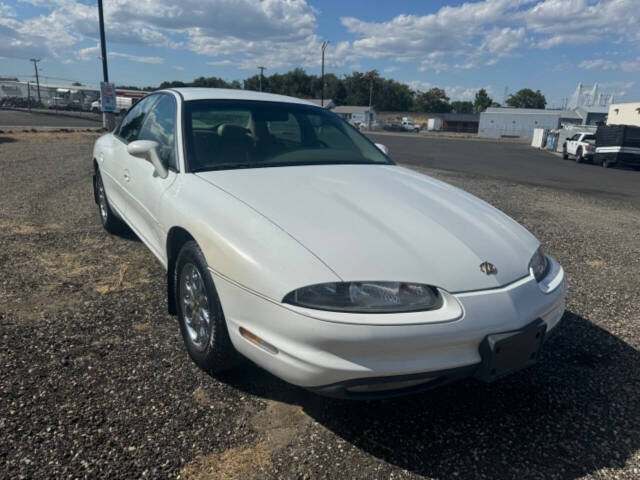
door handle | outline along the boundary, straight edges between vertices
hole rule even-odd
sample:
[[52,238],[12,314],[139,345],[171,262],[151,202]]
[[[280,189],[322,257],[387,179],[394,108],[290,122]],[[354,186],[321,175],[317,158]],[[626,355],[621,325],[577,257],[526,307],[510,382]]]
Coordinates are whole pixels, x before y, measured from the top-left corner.
[[128,170],[125,170],[123,175],[126,182],[129,182],[130,180],[130,176]]

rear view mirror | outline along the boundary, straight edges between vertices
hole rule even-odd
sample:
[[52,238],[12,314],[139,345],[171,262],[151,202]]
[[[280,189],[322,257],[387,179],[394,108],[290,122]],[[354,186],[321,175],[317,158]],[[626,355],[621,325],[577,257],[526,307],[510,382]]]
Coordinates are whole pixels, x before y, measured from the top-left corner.
[[389,151],[387,147],[383,144],[377,143],[375,143],[375,146],[380,150],[386,155],[388,155]]
[[168,177],[168,171],[160,159],[157,152],[158,142],[147,140],[137,140],[128,144],[127,150],[130,155],[150,161],[158,174],[163,179]]

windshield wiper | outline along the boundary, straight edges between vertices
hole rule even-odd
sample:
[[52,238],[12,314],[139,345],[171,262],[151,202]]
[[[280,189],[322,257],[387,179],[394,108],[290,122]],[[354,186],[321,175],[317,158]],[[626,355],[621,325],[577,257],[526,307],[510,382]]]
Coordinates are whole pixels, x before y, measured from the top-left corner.
[[227,164],[215,165],[204,167],[196,168],[191,170],[192,173],[196,173],[209,171],[222,170],[235,169],[252,168],[256,168],[265,166],[269,166],[268,164],[248,163],[237,163],[235,164]]

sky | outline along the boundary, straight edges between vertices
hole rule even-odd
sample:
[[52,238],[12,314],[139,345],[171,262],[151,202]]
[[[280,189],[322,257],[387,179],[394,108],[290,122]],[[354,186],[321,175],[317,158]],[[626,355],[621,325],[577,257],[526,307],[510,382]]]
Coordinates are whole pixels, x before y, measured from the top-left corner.
[[[377,69],[381,75],[409,84],[413,89],[443,88],[452,100],[471,100],[478,88],[486,88],[495,101],[503,102],[505,94],[524,88],[541,89],[550,106],[560,106],[581,81],[585,84],[599,83],[603,89],[615,94],[616,101],[640,101],[640,0],[482,0],[478,1],[400,0],[103,0],[110,78],[114,83],[130,85],[157,85],[164,80],[190,81],[199,76],[216,76],[229,80],[246,78],[256,73],[258,64],[266,67],[265,75],[298,67],[319,75],[322,41],[330,40],[326,53],[325,70],[337,74]],[[30,58],[40,58],[39,68],[44,82],[54,84],[76,81],[95,86],[101,79],[97,0],[0,0],[0,76],[17,76],[24,80],[34,73]]]

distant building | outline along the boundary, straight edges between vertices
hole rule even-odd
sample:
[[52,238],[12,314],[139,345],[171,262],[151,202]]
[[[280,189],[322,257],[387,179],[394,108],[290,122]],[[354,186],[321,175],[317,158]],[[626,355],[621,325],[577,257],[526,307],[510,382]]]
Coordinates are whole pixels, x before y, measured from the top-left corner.
[[593,125],[604,124],[610,107],[602,106],[582,106],[574,109],[574,111],[581,119],[581,125]]
[[452,132],[478,133],[479,125],[480,114],[468,114],[446,113],[441,115],[442,119],[442,130]]
[[337,106],[331,110],[347,121],[353,123],[368,125],[370,121],[371,125],[376,122],[376,112],[367,106]]
[[582,118],[575,112],[571,110],[553,110],[492,107],[481,113],[478,131],[478,136],[490,138],[510,137],[532,139],[534,128],[556,129],[565,124],[582,124]]
[[307,100],[319,106],[324,106],[324,108],[328,109],[332,109],[336,106],[332,99],[324,99],[324,105],[322,105],[322,99],[309,99]]
[[640,126],[640,102],[633,103],[623,103],[610,105],[608,113],[607,125],[627,125]]

